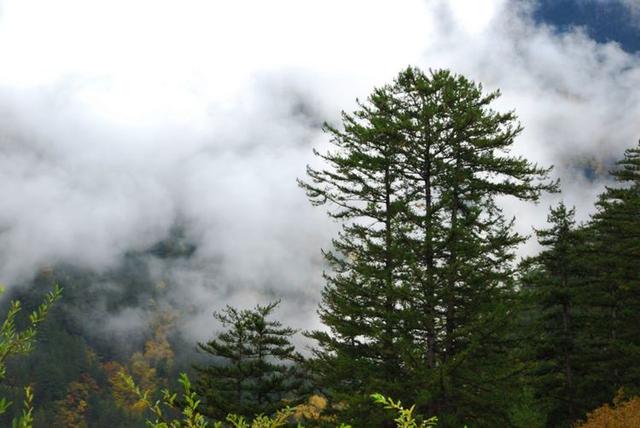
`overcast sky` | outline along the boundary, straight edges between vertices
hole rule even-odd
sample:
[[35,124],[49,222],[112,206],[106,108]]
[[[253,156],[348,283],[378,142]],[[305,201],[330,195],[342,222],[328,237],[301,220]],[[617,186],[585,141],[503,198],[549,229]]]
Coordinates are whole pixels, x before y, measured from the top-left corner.
[[[356,97],[365,98],[374,86],[390,82],[402,67],[447,68],[483,83],[486,89],[502,89],[497,109],[515,109],[525,129],[514,150],[543,165],[555,165],[554,174],[562,180],[563,200],[578,208],[578,217],[586,220],[595,198],[607,181],[606,168],[640,137],[640,57],[613,42],[597,43],[586,28],[564,27],[562,31],[534,17],[535,0],[408,0],[398,1],[356,0],[291,1],[129,0],[0,0],[0,281],[8,285],[31,278],[40,268],[62,262],[100,271],[117,265],[124,251],[144,249],[166,236],[172,226],[181,222],[199,249],[188,265],[158,268],[177,283],[175,299],[196,307],[197,316],[190,320],[193,332],[209,320],[211,307],[228,302],[247,305],[273,295],[297,295],[296,304],[283,308],[300,328],[315,325],[313,313],[322,284],[320,248],[327,245],[336,228],[319,209],[312,209],[294,182],[312,160],[311,149],[327,143],[318,126],[323,121],[337,121],[340,110],[353,110]],[[557,194],[532,207],[505,200],[506,211],[518,217],[517,228],[525,234],[544,223],[548,206],[560,200]],[[619,0],[630,13],[637,12],[637,1]],[[521,250],[523,255],[536,250],[531,242]],[[594,5],[605,0],[574,0]]]

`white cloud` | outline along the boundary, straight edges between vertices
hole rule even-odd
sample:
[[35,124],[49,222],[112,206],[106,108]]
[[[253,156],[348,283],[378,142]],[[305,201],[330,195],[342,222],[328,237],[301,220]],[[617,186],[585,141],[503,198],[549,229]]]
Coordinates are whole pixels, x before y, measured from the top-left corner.
[[[8,283],[31,276],[40,266],[67,261],[98,270],[116,265],[124,251],[143,248],[164,237],[177,218],[186,221],[199,249],[191,265],[166,267],[179,288],[173,300],[194,308],[190,326],[207,326],[212,308],[219,307],[224,299],[248,305],[267,296],[286,294],[296,302],[282,308],[299,327],[317,324],[312,311],[322,283],[319,247],[326,246],[335,228],[318,209],[312,209],[294,182],[312,160],[311,147],[327,143],[317,126],[322,120],[337,120],[340,109],[352,110],[355,97],[364,98],[373,86],[388,82],[405,65],[451,68],[485,84],[488,89],[502,88],[501,109],[516,109],[526,129],[515,150],[546,165],[553,163],[562,179],[567,202],[578,205],[581,218],[585,218],[603,182],[586,180],[580,165],[610,161],[638,139],[640,59],[612,45],[598,45],[581,32],[559,35],[533,23],[521,1],[349,1],[297,2],[292,0],[219,2],[201,1],[154,1],[6,0],[1,5],[0,42],[0,280]],[[531,224],[543,223],[551,197],[534,209],[507,202],[507,208],[519,215],[519,229],[529,233]]]
[[458,31],[465,32],[473,36],[477,36],[487,30],[489,26],[493,25],[495,19],[508,0],[476,1],[478,0],[455,0],[448,3],[446,7],[450,10],[455,27]]

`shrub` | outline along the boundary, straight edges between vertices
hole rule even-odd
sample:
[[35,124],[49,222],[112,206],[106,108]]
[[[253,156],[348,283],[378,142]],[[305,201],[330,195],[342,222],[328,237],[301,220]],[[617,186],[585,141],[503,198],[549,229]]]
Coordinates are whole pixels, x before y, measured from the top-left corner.
[[[181,373],[179,381],[183,388],[181,400],[177,399],[177,394],[165,389],[161,391],[161,398],[152,402],[150,398],[154,391],[148,390],[141,390],[130,375],[123,371],[120,375],[132,394],[137,397],[139,403],[153,414],[152,419],[146,419],[146,425],[151,428],[206,428],[210,426],[205,416],[200,413],[198,409],[201,403],[193,389],[187,374]],[[279,428],[292,425],[296,415],[300,413],[296,408],[287,407],[279,410],[272,416],[257,415],[250,421],[243,415],[230,414],[226,416],[225,421],[219,421],[213,422],[212,428],[230,427],[235,428]],[[397,416],[394,420],[398,428],[426,428],[435,426],[438,422],[436,417],[421,421],[414,414],[415,406],[405,409],[400,402],[379,394],[372,394],[372,399],[386,409],[393,410]],[[351,428],[351,426],[341,423],[337,428]],[[305,428],[301,424],[297,423],[297,428]],[[183,403],[182,407],[177,403]]]
[[640,427],[640,397],[637,396],[626,399],[622,389],[617,393],[612,406],[608,403],[605,404],[589,413],[586,421],[574,425],[574,428],[599,428],[603,427],[612,428],[619,428]]

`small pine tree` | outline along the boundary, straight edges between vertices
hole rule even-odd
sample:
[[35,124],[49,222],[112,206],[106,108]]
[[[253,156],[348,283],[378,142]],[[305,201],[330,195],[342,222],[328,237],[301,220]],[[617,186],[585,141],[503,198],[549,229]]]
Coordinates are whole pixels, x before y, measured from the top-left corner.
[[221,312],[215,312],[214,316],[226,329],[209,342],[198,344],[198,348],[215,359],[213,363],[207,366],[195,366],[198,375],[195,384],[195,390],[203,398],[204,404],[203,412],[212,418],[222,419],[229,413],[241,415],[270,414],[282,406],[285,399],[292,399],[301,385],[297,364],[302,362],[302,357],[296,351],[290,340],[297,330],[282,326],[280,322],[268,319],[280,301],[276,301],[264,306],[258,305],[252,310],[239,310],[229,306]]

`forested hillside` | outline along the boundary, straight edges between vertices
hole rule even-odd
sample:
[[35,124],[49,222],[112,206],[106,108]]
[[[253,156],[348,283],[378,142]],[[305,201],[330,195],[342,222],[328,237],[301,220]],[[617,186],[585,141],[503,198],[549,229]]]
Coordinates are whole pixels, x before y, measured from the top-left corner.
[[[538,165],[510,152],[523,129],[514,112],[495,108],[500,92],[488,92],[472,80],[446,70],[424,71],[411,67],[401,71],[393,82],[377,88],[352,112],[343,113],[341,123],[324,124],[329,147],[315,152],[321,161],[297,181],[313,205],[322,207],[342,227],[329,248],[324,248],[325,283],[318,311],[322,327],[302,333],[278,319],[279,295],[252,308],[229,306],[212,314],[208,342],[192,342],[175,328],[185,314],[169,305],[167,278],[154,269],[155,261],[187,261],[198,248],[183,233],[185,225],[175,226],[170,237],[145,251],[129,252],[118,267],[100,274],[62,264],[43,269],[31,283],[12,287],[3,301],[2,313],[9,312],[9,300],[19,300],[27,313],[39,307],[44,293],[59,284],[63,293],[39,322],[33,349],[8,347],[3,358],[9,357],[0,395],[17,404],[23,401],[25,384],[33,388],[33,427],[140,427],[159,416],[152,404],[163,388],[179,391],[178,374],[187,372],[197,401],[165,394],[170,419],[185,409],[197,412],[199,424],[170,426],[204,426],[204,419],[223,421],[228,413],[246,416],[271,415],[288,406],[281,425],[377,427],[395,426],[395,415],[379,404],[394,407],[375,393],[414,406],[419,419],[434,416],[441,427],[570,427],[613,399],[632,421],[635,401],[640,394],[640,198],[640,145],[630,145],[610,172],[611,184],[601,192],[590,220],[576,223],[574,209],[563,203],[549,207],[547,226],[531,232],[541,248],[536,255],[520,259],[516,250],[529,238],[515,231],[514,222],[500,206],[508,198],[533,204],[545,193],[559,193],[561,186],[552,178],[552,165]],[[96,328],[111,314],[126,314],[129,308],[143,309],[146,315],[137,331]],[[23,409],[13,403],[0,423],[6,427]],[[613,418],[605,406],[593,418]],[[9,344],[13,336],[5,332],[0,339]],[[19,312],[17,327],[28,325]],[[299,339],[310,347],[296,350]]]
[[[184,341],[173,329],[178,312],[159,303],[166,290],[166,284],[151,275],[149,263],[154,258],[175,258],[188,257],[193,249],[176,233],[167,241],[163,241],[147,252],[127,255],[120,267],[108,273],[98,274],[68,266],[55,266],[42,271],[32,284],[26,284],[12,290],[3,302],[3,313],[7,311],[10,298],[20,300],[26,313],[39,305],[44,292],[57,284],[63,287],[63,299],[52,307],[46,319],[39,328],[37,344],[32,352],[25,357],[8,360],[7,376],[2,386],[2,396],[19,403],[22,398],[22,385],[31,384],[35,392],[34,426],[45,426],[52,423],[56,426],[135,427],[144,425],[139,411],[132,407],[135,403],[126,391],[118,373],[122,370],[132,373],[144,388],[158,388],[176,384],[178,371],[188,370],[195,357],[195,344]],[[126,312],[127,308],[142,308],[150,314],[139,330],[111,331],[100,330],[98,323],[104,323],[108,315]],[[11,415],[4,415],[2,426],[10,425]]]

